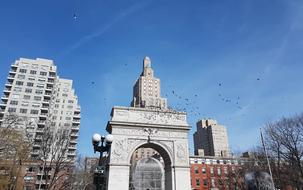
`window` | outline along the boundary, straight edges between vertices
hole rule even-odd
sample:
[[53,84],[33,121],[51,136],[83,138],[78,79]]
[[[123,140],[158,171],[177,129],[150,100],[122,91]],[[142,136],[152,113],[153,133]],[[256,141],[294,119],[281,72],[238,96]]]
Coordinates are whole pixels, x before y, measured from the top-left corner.
[[20,87],[15,87],[14,90],[16,92],[21,92],[22,90],[22,88]]
[[53,116],[52,119],[55,120],[57,119],[57,116]]
[[215,179],[213,177],[211,180],[211,186],[214,187],[215,187]]
[[39,106],[40,108],[40,104],[33,104],[32,107],[38,108]]
[[36,79],[34,78],[30,78],[32,77],[28,78],[28,80],[33,81]]
[[228,170],[227,167],[224,167],[224,174],[228,174]]
[[41,82],[45,82],[46,80],[42,78],[39,78],[38,81]]
[[12,113],[16,112],[16,108],[14,108],[10,107],[9,109],[8,107],[8,112],[11,113]]
[[211,175],[215,174],[214,173],[214,168],[212,167],[211,166],[210,171]]
[[44,84],[38,84],[37,87],[40,88],[44,88]]
[[67,117],[64,119],[68,120],[71,120],[71,117]]
[[196,175],[197,174],[199,173],[198,168],[199,167],[195,167],[194,169]]
[[31,82],[29,82],[28,81],[27,86],[32,87],[33,85],[33,83]]
[[18,74],[17,78],[20,79],[25,79],[25,75]]
[[20,95],[18,94],[14,94],[16,93],[12,94],[12,96],[10,96],[14,99],[19,99]]
[[38,114],[39,110],[32,110],[31,109],[30,114]]
[[21,86],[23,85],[23,82],[21,81],[16,81],[16,85]]
[[34,92],[37,94],[43,94],[43,90],[38,89]]
[[26,73],[27,70],[25,69],[20,69],[19,72],[22,73]]
[[62,94],[63,97],[67,97],[69,95],[65,94]]
[[42,76],[46,76],[47,74],[47,72],[45,72],[41,71],[40,74]]
[[74,106],[70,105],[66,107],[69,109],[72,109],[73,107]]
[[207,186],[208,185],[208,181],[209,180],[205,179],[203,181],[204,186]]
[[217,168],[217,171],[218,175],[221,175],[221,168]]
[[31,69],[30,74],[34,74],[33,75],[37,73],[37,71],[33,70],[32,71]]
[[21,107],[20,112],[21,113],[26,114],[27,113],[27,109],[22,109]]
[[74,101],[72,100],[68,100],[68,103],[74,103]]
[[200,179],[196,179],[196,186],[200,186]]
[[29,104],[29,102],[22,102],[22,104],[20,105],[24,106],[28,106]]
[[18,105],[18,101],[12,100],[10,101],[10,105]]
[[34,100],[39,101],[43,98],[39,96],[34,96]]
[[202,173],[205,174],[206,172],[206,168],[203,167],[202,169]]
[[27,100],[31,99],[30,98],[30,95],[24,95],[24,99]]
[[32,93],[32,89],[26,88],[25,91],[25,93]]

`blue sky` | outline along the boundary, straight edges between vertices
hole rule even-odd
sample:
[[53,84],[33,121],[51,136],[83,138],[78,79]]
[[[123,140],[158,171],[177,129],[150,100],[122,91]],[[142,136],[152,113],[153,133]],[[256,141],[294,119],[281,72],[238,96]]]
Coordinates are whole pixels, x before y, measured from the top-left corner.
[[[259,142],[259,129],[267,122],[276,120],[283,116],[289,116],[302,112],[303,104],[303,74],[303,0],[231,0],[227,1],[207,0],[175,1],[143,0],[98,0],[82,1],[78,0],[64,1],[55,0],[49,1],[34,0],[20,1],[0,1],[0,84],[3,89],[11,62],[21,57],[53,59],[58,67],[58,73],[62,78],[74,79],[74,86],[82,108],[82,115],[79,145],[79,152],[83,155],[92,155],[91,137],[94,132],[104,133],[111,109],[115,105],[128,106],[132,98],[132,87],[141,71],[143,56],[150,56],[156,76],[162,80],[162,96],[167,97],[170,106],[184,108],[188,111],[188,121],[192,128],[190,135],[191,149],[193,151],[192,138],[196,121],[202,118],[213,118],[228,128],[230,146],[234,152],[244,151],[251,148]],[[186,105],[185,97],[190,100],[190,105]],[[182,97],[182,99],[175,96],[172,91]],[[73,18],[74,13],[78,18]]]

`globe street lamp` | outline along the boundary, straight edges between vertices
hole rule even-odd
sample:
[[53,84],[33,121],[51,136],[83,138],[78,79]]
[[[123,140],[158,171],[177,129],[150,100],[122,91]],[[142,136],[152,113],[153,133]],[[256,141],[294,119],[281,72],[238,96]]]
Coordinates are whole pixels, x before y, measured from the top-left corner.
[[106,152],[108,153],[110,149],[113,139],[113,135],[109,134],[106,137],[99,134],[94,134],[92,138],[92,142],[94,150],[94,153],[99,152],[100,152],[99,160],[98,161],[98,165],[94,173],[94,183],[96,187],[96,190],[101,190],[105,189],[106,185],[105,184],[105,164],[103,163],[102,162],[103,153]]

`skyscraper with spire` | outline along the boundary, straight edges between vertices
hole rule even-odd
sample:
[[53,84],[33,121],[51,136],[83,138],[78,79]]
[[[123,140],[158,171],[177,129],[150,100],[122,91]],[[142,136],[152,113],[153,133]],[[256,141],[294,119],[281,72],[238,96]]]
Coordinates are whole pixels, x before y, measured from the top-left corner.
[[167,102],[166,98],[162,98],[160,94],[160,79],[154,77],[154,72],[151,66],[151,61],[149,57],[145,57],[143,61],[143,69],[141,74],[139,78],[136,82],[133,89],[133,95],[132,106],[135,107],[150,108],[154,108],[167,109]]

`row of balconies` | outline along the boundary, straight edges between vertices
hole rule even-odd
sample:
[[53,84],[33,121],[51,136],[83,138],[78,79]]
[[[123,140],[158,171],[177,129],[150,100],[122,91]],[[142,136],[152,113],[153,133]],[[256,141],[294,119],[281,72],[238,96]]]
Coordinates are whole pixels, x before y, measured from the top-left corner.
[[47,116],[49,114],[46,112],[41,112],[40,115]]
[[56,81],[52,78],[48,78],[47,82],[50,83],[54,83]]
[[9,95],[5,95],[1,97],[2,102],[3,101],[7,101],[9,97]]
[[72,126],[71,129],[73,131],[79,131],[79,126],[75,127],[77,126]]
[[15,74],[9,74],[8,77],[8,79],[15,79]]
[[11,70],[10,69],[9,74],[16,74],[17,70]]
[[75,114],[74,113],[73,118],[78,119],[82,118],[81,117],[81,115],[79,114]]
[[49,92],[45,92],[45,94],[43,95],[47,96],[51,96],[53,94]]
[[4,110],[6,107],[6,103],[0,103],[0,109]]
[[14,78],[8,77],[7,80],[8,82],[6,83],[11,83],[12,84],[14,80]]
[[51,79],[56,77],[56,72],[51,70],[50,72],[49,70],[49,78],[51,78]]
[[72,144],[74,145],[69,145],[68,148],[69,149],[75,150],[76,148],[76,144]]
[[5,83],[5,87],[12,87],[13,83],[13,82],[8,81]]
[[11,87],[5,87],[4,92],[5,93],[10,93],[11,91]]
[[70,136],[71,135],[73,137],[78,137],[80,135],[76,132],[71,132]]
[[80,123],[80,119],[78,119],[74,118],[73,121],[75,123]]

